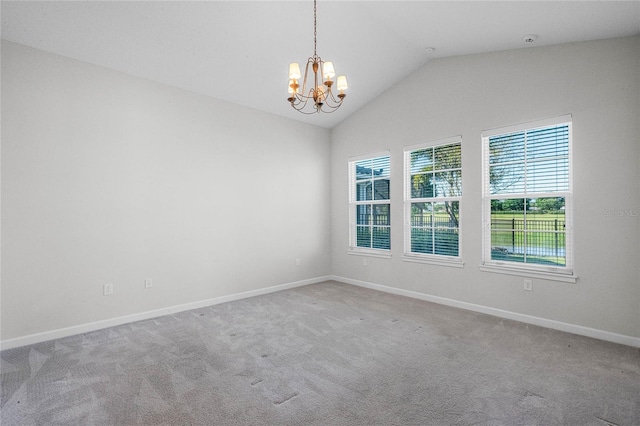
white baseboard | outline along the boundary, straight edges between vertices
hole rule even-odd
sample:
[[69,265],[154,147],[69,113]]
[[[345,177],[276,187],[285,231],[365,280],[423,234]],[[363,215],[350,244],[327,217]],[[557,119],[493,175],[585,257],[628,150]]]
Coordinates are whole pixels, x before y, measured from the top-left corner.
[[161,316],[174,314],[180,312],[214,305],[252,297],[330,280],[330,276],[323,276],[274,286],[230,295],[197,301],[124,316],[82,324],[74,326],[58,329],[0,341],[0,349],[3,350],[34,344],[51,340],[99,330],[106,328],[143,320],[154,318]]
[[598,339],[640,348],[640,338],[633,337],[577,325],[547,319],[479,305],[431,295],[333,275],[320,277],[224,296],[118,317],[29,335],[0,341],[0,349],[5,350],[70,336],[99,330],[110,327],[209,306],[266,294],[325,281],[332,280],[393,294],[409,297],[490,315]]
[[605,331],[543,318],[518,313],[484,306],[426,294],[348,278],[337,276],[332,276],[331,279],[336,281],[380,291],[427,301],[499,317],[539,326],[616,343],[630,346],[640,348],[640,338]]

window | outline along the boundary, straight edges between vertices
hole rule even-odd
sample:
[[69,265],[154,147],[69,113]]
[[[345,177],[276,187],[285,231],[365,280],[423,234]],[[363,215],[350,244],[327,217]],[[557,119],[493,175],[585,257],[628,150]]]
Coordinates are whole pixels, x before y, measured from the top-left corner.
[[462,191],[461,136],[406,148],[404,153],[405,193],[404,199],[405,207],[405,260],[426,260],[430,257],[451,260],[459,257],[460,217],[460,202]]
[[572,203],[571,156],[572,127],[571,115],[560,118],[483,132],[484,168],[483,213],[484,217],[484,265],[563,274],[572,274]]
[[350,250],[382,254],[390,249],[390,157],[387,152],[370,157],[349,161],[350,189],[349,193],[350,203],[349,207],[350,221]]

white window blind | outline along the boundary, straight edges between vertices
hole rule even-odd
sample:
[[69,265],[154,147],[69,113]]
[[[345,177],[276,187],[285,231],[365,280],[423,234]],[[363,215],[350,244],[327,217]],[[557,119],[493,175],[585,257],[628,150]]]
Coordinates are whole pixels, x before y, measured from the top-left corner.
[[460,136],[405,148],[404,155],[404,175],[405,189],[404,200],[405,222],[405,256],[413,256],[426,257],[430,256],[455,258],[459,257],[460,229],[460,201],[462,194],[462,171],[461,138]]
[[571,116],[566,116],[555,119],[498,129],[483,133],[484,169],[483,211],[484,221],[484,264],[511,267],[566,274],[572,274],[573,270],[571,153],[572,129]]
[[390,157],[388,153],[383,153],[372,157],[353,160],[349,162],[350,189],[349,193],[350,237],[350,250],[370,249],[379,250],[390,250],[391,245],[390,232],[391,223],[390,218]]

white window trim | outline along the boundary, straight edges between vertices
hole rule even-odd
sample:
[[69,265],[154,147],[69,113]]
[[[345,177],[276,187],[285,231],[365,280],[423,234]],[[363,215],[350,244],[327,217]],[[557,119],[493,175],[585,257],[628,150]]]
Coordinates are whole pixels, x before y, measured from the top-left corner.
[[458,255],[458,257],[439,255],[430,254],[410,253],[405,253],[401,259],[406,262],[421,263],[441,266],[461,268],[464,267],[464,263]]
[[[461,256],[462,238],[462,223],[460,222],[458,226],[458,256],[449,256],[445,255],[411,252],[411,203],[417,201],[411,198],[411,186],[410,182],[411,170],[408,157],[412,151],[439,146],[455,144],[460,143],[462,147],[462,135],[452,136],[452,137],[425,142],[404,147],[403,154],[403,160],[404,168],[403,173],[404,189],[403,193],[404,211],[404,249],[402,260],[407,262],[422,263],[443,266],[461,268],[465,266]],[[454,198],[462,205],[462,196],[456,197],[436,197],[428,199],[428,202],[440,202]],[[461,162],[462,160],[462,151],[461,153]]]
[[572,283],[576,283],[578,279],[578,276],[572,273],[563,273],[552,270],[547,271],[536,269],[521,267],[516,267],[512,265],[494,261],[494,262],[479,265],[479,269],[484,272],[512,275],[523,277],[542,279],[553,281]]
[[[486,130],[481,133],[482,149],[482,205],[483,225],[482,242],[483,240],[482,263],[479,267],[481,271],[573,283],[577,282],[578,276],[574,274],[573,254],[574,256],[573,237],[573,163],[572,159],[573,147],[573,133],[572,114],[562,116]],[[508,198],[519,197],[520,194],[507,194],[503,197],[492,197],[488,192],[489,185],[487,168],[489,163],[488,140],[492,136],[533,130],[552,126],[561,124],[569,124],[569,150],[568,154],[569,174],[569,187],[566,192],[544,193],[532,193],[527,195],[542,197],[546,196],[553,197],[561,196],[565,198],[565,211],[570,214],[566,224],[565,245],[566,267],[558,267],[491,260],[491,198]]]
[[383,258],[388,259],[392,258],[391,251],[386,249],[380,249],[357,247],[350,247],[346,254],[351,255],[355,255],[368,257]]
[[388,150],[384,150],[377,152],[355,156],[349,157],[348,159],[348,163],[356,162],[358,161],[387,156],[391,157],[390,150],[389,148]]
[[562,116],[517,124],[482,131],[481,136],[483,139],[498,135],[519,132],[527,130],[534,130],[540,128],[548,127],[560,124],[572,122],[572,114],[567,114]]
[[[355,186],[355,163],[359,161],[364,160],[382,157],[389,157],[391,166],[391,155],[390,150],[386,150],[373,153],[350,157],[348,160],[348,177],[349,181],[348,204],[349,218],[348,222],[349,230],[349,246],[347,254],[352,255],[356,255],[380,258],[391,258],[392,254],[391,249],[383,249],[364,247],[357,247],[355,240],[355,210],[356,202],[351,198],[355,191],[354,184]],[[388,200],[371,200],[368,204],[389,204],[391,207],[391,198]],[[391,172],[388,180],[391,180]],[[390,234],[392,228],[390,224]]]

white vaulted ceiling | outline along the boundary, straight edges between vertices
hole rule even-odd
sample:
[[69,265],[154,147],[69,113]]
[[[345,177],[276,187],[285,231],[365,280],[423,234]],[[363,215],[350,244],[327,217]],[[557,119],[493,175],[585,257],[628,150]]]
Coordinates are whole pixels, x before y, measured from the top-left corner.
[[640,1],[448,1],[318,1],[318,54],[325,60],[333,60],[338,74],[347,74],[350,86],[344,106],[333,114],[303,115],[292,110],[286,100],[287,71],[289,62],[304,63],[313,53],[313,1],[202,1],[135,2],[99,1],[1,1],[2,38],[19,43],[191,91],[328,128],[334,126],[431,59],[443,57],[529,47],[522,39],[527,34],[538,34],[537,46],[640,34]]

